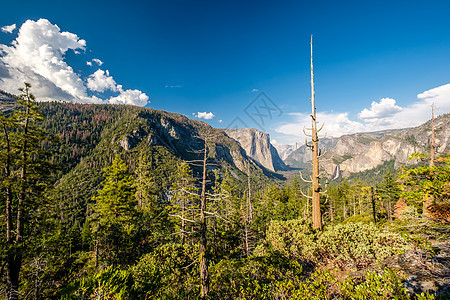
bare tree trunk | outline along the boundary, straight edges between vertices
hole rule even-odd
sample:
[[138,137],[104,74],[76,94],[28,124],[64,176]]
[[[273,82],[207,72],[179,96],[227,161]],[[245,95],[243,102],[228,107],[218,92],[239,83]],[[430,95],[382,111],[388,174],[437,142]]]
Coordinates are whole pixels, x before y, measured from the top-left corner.
[[248,178],[248,195],[246,203],[246,209],[245,226],[244,231],[245,229],[245,246],[246,256],[248,257],[250,252],[249,239],[249,227],[252,222],[253,218],[253,209],[251,199],[251,183],[250,178],[251,180],[250,166],[248,166],[247,176]]
[[354,194],[352,198],[353,198],[353,216],[356,216],[356,200]]
[[358,197],[359,201],[359,213],[362,214],[363,212],[363,203],[361,195],[358,196],[359,198]]
[[[430,153],[429,166],[430,168],[434,167],[435,157],[435,147],[436,149],[435,140],[435,136],[434,115],[434,102],[431,107],[432,107],[431,129],[430,149]],[[429,212],[428,207],[434,203],[434,199],[433,195],[429,195],[428,197],[424,196],[423,207],[423,213],[425,216],[429,216]]]
[[311,116],[312,122],[311,132],[312,143],[311,147],[312,153],[312,208],[313,224],[313,228],[318,229],[322,229],[322,225],[320,203],[320,196],[319,173],[319,168],[318,141],[319,141],[317,133],[318,132],[317,127],[316,115],[315,100],[314,82],[313,63],[313,58],[312,35],[311,37],[311,96],[312,112]]
[[345,198],[344,201],[343,205],[344,205],[343,211],[343,215],[344,221],[347,217],[347,213],[346,206]]
[[388,220],[391,221],[392,221],[392,209],[391,200],[389,196],[388,199],[387,207],[388,215]]
[[334,222],[334,217],[333,204],[333,200],[331,196],[330,199],[329,211],[331,222]]
[[183,245],[185,242],[185,206],[186,202],[184,197],[183,196],[182,203],[182,209],[181,214],[182,218],[181,219],[181,244]]
[[205,144],[203,164],[203,170],[202,187],[201,196],[200,219],[200,270],[201,292],[201,297],[208,297],[209,287],[208,262],[207,257],[207,247],[206,230],[207,232],[205,215],[206,207],[206,172],[207,150],[207,144],[205,139]]
[[434,116],[434,102],[431,107],[432,107],[431,129],[430,150],[430,155],[429,166],[430,168],[434,166],[435,156],[435,150],[436,146],[435,141],[435,135]]
[[374,195],[373,187],[370,187],[370,198],[372,205],[372,211],[373,215],[374,223],[377,223],[376,214],[376,205]]

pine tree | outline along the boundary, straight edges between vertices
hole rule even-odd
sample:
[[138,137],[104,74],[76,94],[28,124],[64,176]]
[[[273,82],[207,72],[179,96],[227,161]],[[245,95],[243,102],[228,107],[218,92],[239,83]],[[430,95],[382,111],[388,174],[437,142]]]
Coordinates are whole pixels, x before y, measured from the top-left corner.
[[102,183],[102,189],[97,192],[98,195],[93,197],[94,204],[91,219],[93,230],[97,238],[96,243],[96,254],[106,259],[108,263],[116,264],[130,259],[128,251],[131,251],[132,244],[131,237],[135,226],[134,221],[136,214],[136,206],[135,189],[133,183],[133,178],[123,160],[116,156],[111,166],[104,168],[104,175],[105,179]]
[[40,128],[39,124],[43,118],[35,103],[35,97],[30,91],[31,85],[25,82],[25,87],[18,90],[22,92],[12,115],[1,115],[0,120],[2,131],[1,163],[3,168],[2,177],[2,188],[5,192],[6,198],[5,219],[6,223],[7,267],[7,299],[18,299],[19,293],[19,280],[21,267],[23,262],[26,239],[29,233],[26,225],[30,223],[33,215],[37,213],[40,202],[40,196],[47,186],[47,180],[52,171],[49,163],[46,159],[47,152],[42,148],[42,142],[46,140],[52,140],[51,136]]

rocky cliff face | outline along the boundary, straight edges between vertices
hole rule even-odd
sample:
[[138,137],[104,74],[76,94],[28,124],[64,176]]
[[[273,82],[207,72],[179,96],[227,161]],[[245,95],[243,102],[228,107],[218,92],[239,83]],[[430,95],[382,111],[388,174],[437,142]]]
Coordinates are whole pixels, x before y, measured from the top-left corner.
[[271,141],[271,143],[275,148],[277,151],[279,156],[283,161],[293,152],[298,149],[301,145],[299,143],[291,144],[293,145],[287,144],[281,144],[274,141]]
[[277,151],[270,142],[270,138],[268,134],[252,128],[247,128],[243,129],[226,129],[225,131],[228,136],[239,142],[241,146],[245,151],[247,155],[263,166],[269,170],[274,171],[287,170],[288,168],[284,163],[279,156]]
[[255,165],[253,161],[248,158],[244,150],[237,141],[226,135],[223,130],[213,128],[203,122],[189,119],[181,115],[148,109],[141,109],[138,114],[134,117],[134,121],[139,121],[139,125],[135,125],[127,130],[128,132],[121,136],[117,136],[112,142],[121,146],[126,151],[131,150],[143,143],[148,146],[162,146],[170,150],[176,155],[184,160],[197,160],[202,158],[204,146],[204,139],[207,138],[210,154],[218,163],[225,162],[245,173],[247,172],[246,168],[249,163]]
[[[326,139],[322,140],[319,144],[328,151],[324,156],[325,160],[320,165],[330,177],[339,165],[341,174],[345,177],[351,174],[371,169],[383,164],[384,162],[394,160],[396,169],[402,165],[408,165],[415,164],[417,161],[410,161],[408,158],[411,154],[417,152],[428,153],[430,148],[431,126],[431,120],[420,126],[413,128],[397,130],[392,130],[369,133],[363,133],[351,135],[346,135],[334,140]],[[438,117],[435,121],[435,127],[437,150],[437,154],[443,154],[450,153],[450,114],[446,114]],[[295,151],[285,160],[287,164],[294,166],[298,166],[311,160],[310,154],[303,146]]]

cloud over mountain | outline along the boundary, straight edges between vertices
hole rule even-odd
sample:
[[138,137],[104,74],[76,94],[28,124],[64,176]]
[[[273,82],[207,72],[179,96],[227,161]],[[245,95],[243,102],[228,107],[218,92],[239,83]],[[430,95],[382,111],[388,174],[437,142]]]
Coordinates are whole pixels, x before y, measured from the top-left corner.
[[[330,136],[338,137],[345,134],[351,134],[357,132],[370,132],[389,129],[396,129],[417,126],[425,122],[431,118],[431,105],[434,104],[436,108],[436,115],[450,112],[450,84],[446,84],[423,92],[417,95],[417,100],[410,105],[403,107],[398,106],[393,98],[382,98],[379,102],[373,101],[370,107],[362,110],[357,116],[360,120],[353,120],[348,112],[317,112],[317,119],[320,123],[325,122],[324,128],[321,133]],[[302,140],[306,137],[301,129],[311,127],[311,119],[308,113],[288,113],[290,120],[275,127],[275,131],[284,135],[289,136],[291,141]]]
[[200,119],[202,119],[209,120],[214,118],[215,116],[212,112],[206,113],[208,112],[199,112],[194,116]]
[[[82,55],[86,50],[86,41],[80,38],[76,34],[68,32],[62,32],[58,26],[45,19],[40,19],[36,21],[28,20],[21,26],[17,37],[10,46],[0,44],[0,88],[13,93],[25,82],[30,82],[33,87],[33,92],[40,101],[58,100],[88,103],[115,103],[139,105],[147,105],[148,95],[138,90],[123,90],[121,85],[118,85],[108,71],[98,70],[85,79],[69,65],[66,59],[66,54],[70,51]],[[108,98],[100,95],[93,95],[91,91],[102,93],[107,90],[119,93]],[[100,66],[103,62],[98,59],[90,60]]]

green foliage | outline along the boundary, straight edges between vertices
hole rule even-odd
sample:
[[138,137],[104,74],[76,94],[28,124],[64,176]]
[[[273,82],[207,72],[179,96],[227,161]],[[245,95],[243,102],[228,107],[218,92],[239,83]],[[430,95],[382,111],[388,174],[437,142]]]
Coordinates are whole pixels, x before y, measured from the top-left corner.
[[256,257],[255,256],[243,259],[225,259],[214,265],[210,269],[211,279],[212,299],[272,299],[270,286],[275,282],[297,277],[302,275],[302,266],[298,262],[287,259],[284,257],[273,253],[271,255]]
[[348,223],[346,224],[338,224],[334,226],[327,227],[317,241],[317,256],[340,267],[351,268],[362,268],[407,249],[407,242],[399,235],[385,230],[381,230],[372,223],[367,224],[361,223]]
[[436,165],[432,167],[425,166],[421,166],[405,170],[399,178],[401,181],[401,187],[402,191],[401,195],[405,200],[413,203],[421,202],[430,198],[431,197],[438,202],[448,201],[450,198],[450,155],[445,155],[436,159]]
[[280,253],[286,257],[301,260],[315,260],[315,253],[317,250],[316,245],[317,238],[319,234],[316,230],[313,229],[311,220],[307,219],[293,219],[295,220],[281,221],[272,221],[266,233],[266,241],[271,247],[271,249]]
[[97,220],[100,226],[109,226],[110,224],[119,223],[128,231],[132,230],[130,222],[133,216],[136,204],[134,196],[133,178],[129,173],[126,164],[118,157],[116,157],[111,166],[104,169],[104,175],[105,179],[102,184],[103,188],[98,191],[98,196],[92,197],[95,204],[93,208],[94,212],[93,219]]
[[344,154],[343,156],[335,158],[333,157],[332,159],[334,163],[338,165],[347,160],[352,158],[353,156],[349,154]]
[[364,224],[372,223],[373,221],[373,217],[371,214],[367,213],[363,213],[361,214],[355,215],[348,218],[342,222],[342,224],[353,223],[366,223]]
[[121,300],[130,299],[130,292],[133,285],[133,279],[131,273],[126,270],[121,270],[117,268],[110,267],[91,276],[80,279],[64,288],[62,292],[61,299],[114,299]]
[[322,233],[313,231],[309,221],[301,220],[291,220],[289,221],[273,221],[270,226],[267,233],[266,241],[273,250],[277,251],[286,257],[304,261],[310,261],[324,263],[332,263],[343,268],[362,268],[384,259],[389,256],[402,251],[406,250],[406,242],[400,235],[379,229],[374,224],[354,223],[339,224],[325,227]]
[[358,284],[351,276],[341,284],[341,292],[345,299],[377,299],[381,300],[388,299],[411,299],[407,294],[402,281],[406,279],[398,273],[390,269],[385,269],[380,272],[370,271],[366,272],[364,281]]
[[145,255],[130,269],[133,275],[134,281],[134,289],[138,298],[142,299],[146,298],[169,299],[194,299],[198,296],[199,290],[197,272],[199,265],[197,253],[197,247],[187,244],[182,245],[173,243],[168,243],[157,248],[151,253]]

